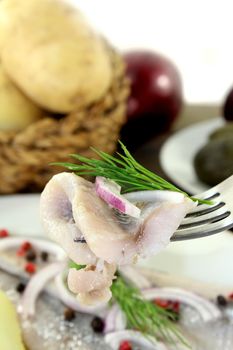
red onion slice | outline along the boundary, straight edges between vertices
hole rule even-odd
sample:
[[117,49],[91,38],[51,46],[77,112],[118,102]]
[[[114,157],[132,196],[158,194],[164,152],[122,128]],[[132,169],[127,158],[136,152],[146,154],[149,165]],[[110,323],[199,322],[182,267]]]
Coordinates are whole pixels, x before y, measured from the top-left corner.
[[65,274],[61,273],[55,278],[55,283],[57,288],[58,296],[59,299],[66,305],[75,311],[76,311],[89,314],[100,315],[102,316],[104,312],[105,313],[107,305],[106,303],[102,303],[94,306],[86,306],[82,304],[76,299],[75,295],[70,292],[66,287],[63,279],[64,275]]
[[44,288],[46,284],[60,272],[65,268],[67,262],[55,262],[41,269],[41,270],[31,277],[23,294],[22,298],[19,303],[18,307],[18,311],[24,318],[34,316],[35,312],[35,307],[36,301],[40,293]]
[[155,340],[151,341],[141,333],[136,331],[130,330],[125,330],[121,331],[109,333],[105,335],[105,342],[111,346],[113,350],[118,350],[121,343],[122,342],[127,340],[132,342],[138,345],[143,349],[154,350],[168,350],[167,346],[163,343]]
[[120,194],[120,186],[115,183],[114,181],[101,177],[97,176],[95,182],[95,188],[98,195],[101,198],[108,204],[122,213],[137,218],[141,217],[140,216],[141,210],[136,206],[129,201]]
[[195,309],[199,313],[201,317],[204,322],[213,321],[211,320],[217,319],[221,317],[221,313],[217,306],[208,300],[191,292],[177,288],[153,288],[146,290],[142,290],[142,294],[145,299],[150,300],[158,298],[158,299],[171,300],[177,301],[185,304]]

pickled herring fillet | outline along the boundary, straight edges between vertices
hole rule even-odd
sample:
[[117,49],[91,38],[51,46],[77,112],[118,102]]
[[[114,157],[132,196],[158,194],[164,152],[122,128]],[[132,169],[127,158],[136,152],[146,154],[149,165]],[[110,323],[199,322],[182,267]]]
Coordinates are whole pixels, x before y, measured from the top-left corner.
[[40,206],[40,214],[43,226],[50,239],[58,243],[72,260],[78,264],[96,264],[96,257],[85,243],[82,243],[83,239],[81,231],[79,229],[77,222],[74,221],[73,214],[78,200],[76,194],[76,189],[80,187],[82,188],[93,187],[92,184],[81,178],[69,173],[60,173],[62,174],[55,175],[45,187],[45,188],[41,195]]
[[[180,224],[182,220],[194,204],[191,200],[180,193],[171,192],[171,201],[167,199],[146,204],[142,209],[140,218],[128,223],[122,223],[114,212],[96,193],[92,183],[72,173],[60,173],[52,178],[46,186],[41,198],[41,217],[46,231],[50,238],[59,243],[64,249],[72,260],[80,264],[84,264],[95,265],[97,257],[111,264],[116,264],[120,265],[133,263],[137,257],[146,257],[157,253],[165,247],[169,242],[171,237]],[[75,242],[75,237],[80,239],[84,238],[87,244]]]
[[71,291],[76,294],[79,301],[85,304],[95,304],[99,302],[108,302],[111,298],[112,294],[110,290],[116,269],[116,265],[104,263],[103,268],[99,271],[97,266],[88,265],[85,269],[77,270],[73,268],[70,269],[68,275],[68,286]]

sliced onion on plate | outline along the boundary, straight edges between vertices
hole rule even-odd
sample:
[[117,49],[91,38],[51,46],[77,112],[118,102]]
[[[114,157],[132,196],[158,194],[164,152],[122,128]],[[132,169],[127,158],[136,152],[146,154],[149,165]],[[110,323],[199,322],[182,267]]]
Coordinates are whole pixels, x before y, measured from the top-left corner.
[[141,333],[137,331],[129,330],[125,330],[121,331],[109,333],[105,335],[105,342],[111,346],[113,350],[118,350],[120,345],[123,341],[129,341],[140,346],[141,349],[156,350],[168,350],[167,346],[163,343],[155,340],[151,341]]
[[122,276],[127,280],[133,284],[138,288],[143,289],[150,288],[152,287],[152,283],[142,274],[139,271],[136,267],[129,265],[127,266],[122,267],[124,268],[119,268],[119,271]]
[[103,177],[97,176],[95,182],[95,188],[98,195],[101,198],[108,204],[122,213],[133,217],[138,218],[140,217],[141,210],[136,206],[129,201],[122,195],[120,193],[120,186],[113,181],[105,178]]
[[206,299],[191,292],[177,288],[151,288],[153,289],[142,290],[142,294],[145,299],[150,300],[157,299],[172,300],[180,302],[185,304],[195,309],[200,315],[203,321],[207,322],[212,321],[216,319],[221,317],[221,313],[217,306],[213,303]]
[[123,330],[126,328],[126,324],[127,324],[126,318],[124,314],[121,310],[119,306],[116,304],[114,304],[109,310],[105,318],[105,327],[104,332],[106,333],[118,331]]
[[107,305],[106,303],[102,303],[95,306],[90,306],[81,304],[77,299],[74,294],[69,291],[66,286],[64,282],[64,275],[65,274],[61,273],[55,278],[55,283],[57,288],[58,296],[59,299],[66,305],[75,311],[81,312],[84,313],[97,315],[101,315],[105,314]]
[[18,312],[24,317],[29,317],[34,316],[35,312],[35,307],[36,301],[41,291],[43,290],[47,283],[65,268],[66,264],[65,262],[56,262],[50,264],[43,268],[38,272],[34,275],[33,275],[29,281],[21,299],[18,306]]

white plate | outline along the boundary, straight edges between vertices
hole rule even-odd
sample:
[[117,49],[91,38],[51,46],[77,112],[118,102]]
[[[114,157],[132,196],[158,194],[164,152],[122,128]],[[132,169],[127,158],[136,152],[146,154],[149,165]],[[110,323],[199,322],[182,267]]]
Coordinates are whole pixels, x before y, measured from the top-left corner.
[[[193,240],[186,242],[180,242],[172,243],[162,252],[150,259],[140,262],[141,264],[167,272],[179,277],[188,277],[201,283],[206,282],[214,284],[221,293],[226,290],[233,291],[233,276],[230,272],[230,267],[233,266],[233,235],[227,232],[198,240]],[[13,195],[11,196],[0,196],[0,228],[6,228],[15,235],[46,237],[41,226],[39,216],[39,195]]]
[[208,137],[211,132],[224,124],[223,118],[219,117],[210,120],[195,124],[183,129],[172,136],[165,142],[161,150],[160,157],[161,166],[170,179],[179,187],[191,194],[197,194],[208,189],[208,186],[199,181],[194,171],[193,160],[196,153],[207,141]]
[[0,229],[5,228],[9,230],[13,234],[17,235],[28,236],[45,237],[43,230],[40,223],[39,212],[39,194],[21,194],[23,195],[18,195],[0,196]]

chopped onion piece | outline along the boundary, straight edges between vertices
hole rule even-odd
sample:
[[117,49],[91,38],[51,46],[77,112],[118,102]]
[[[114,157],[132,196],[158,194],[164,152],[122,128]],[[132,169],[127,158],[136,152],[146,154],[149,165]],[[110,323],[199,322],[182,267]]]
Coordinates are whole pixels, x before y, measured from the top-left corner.
[[18,306],[18,312],[22,314],[23,317],[29,317],[35,315],[35,304],[38,297],[40,293],[48,282],[49,281],[65,268],[66,264],[65,262],[56,262],[50,264],[43,268],[38,272],[34,275],[33,275],[29,281]]
[[95,188],[98,195],[101,198],[108,204],[122,213],[133,217],[138,218],[140,217],[141,210],[136,206],[129,201],[120,194],[120,186],[113,181],[105,178],[97,176],[95,182]]
[[111,346],[113,350],[118,350],[120,345],[122,341],[126,341],[126,340],[138,345],[143,349],[154,350],[168,350],[168,349],[164,343],[155,340],[151,341],[141,333],[137,331],[129,330],[125,330],[121,331],[109,333],[105,335],[105,342]]
[[126,324],[127,324],[126,318],[124,314],[121,310],[119,306],[116,304],[114,304],[109,310],[105,319],[105,327],[104,332],[106,333],[118,331],[123,330],[126,328]]
[[80,303],[77,299],[74,294],[69,291],[66,287],[64,281],[64,274],[62,273],[55,278],[55,281],[57,289],[59,299],[66,305],[75,311],[76,311],[89,314],[100,315],[102,316],[105,311],[106,311],[107,303],[102,303],[95,306],[86,306]]
[[154,288],[146,290],[142,290],[142,296],[148,300],[157,299],[172,300],[180,302],[185,304],[195,309],[200,315],[203,321],[207,322],[221,317],[221,313],[217,306],[208,300],[191,292],[177,288]]

